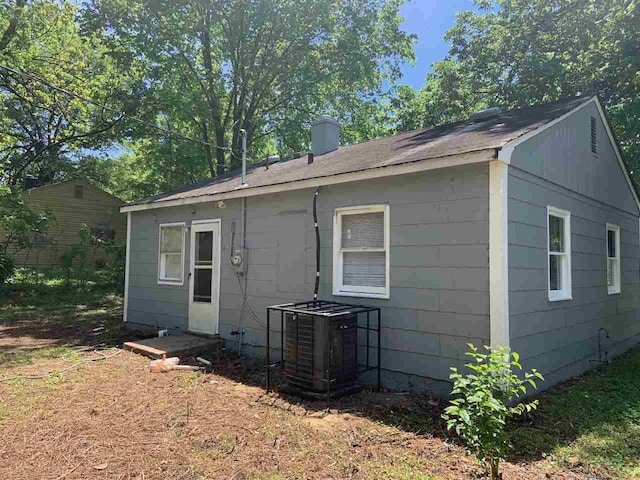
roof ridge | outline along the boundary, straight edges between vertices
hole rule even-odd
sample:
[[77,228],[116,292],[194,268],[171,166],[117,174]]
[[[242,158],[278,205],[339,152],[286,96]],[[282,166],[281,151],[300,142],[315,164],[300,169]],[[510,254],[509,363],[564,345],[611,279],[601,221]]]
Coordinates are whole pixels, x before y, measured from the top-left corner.
[[339,148],[346,148],[382,140],[390,139],[404,135],[408,135],[412,133],[423,132],[437,128],[450,127],[459,124],[481,124],[485,122],[492,121],[499,117],[507,114],[521,111],[527,109],[547,106],[556,103],[566,102],[579,99],[589,99],[596,95],[577,95],[579,96],[568,97],[537,104],[532,104],[511,109],[500,112],[498,115],[477,121],[472,121],[468,118],[452,122],[442,123],[425,127],[399,132],[394,134],[367,140],[347,145]]
[[75,175],[70,178],[40,185],[35,186],[31,188],[23,190],[23,193],[30,192],[36,190],[60,185],[76,181],[80,181],[84,182],[102,192],[108,195],[125,204],[127,204],[122,199],[111,193],[107,191],[85,177],[77,175]]

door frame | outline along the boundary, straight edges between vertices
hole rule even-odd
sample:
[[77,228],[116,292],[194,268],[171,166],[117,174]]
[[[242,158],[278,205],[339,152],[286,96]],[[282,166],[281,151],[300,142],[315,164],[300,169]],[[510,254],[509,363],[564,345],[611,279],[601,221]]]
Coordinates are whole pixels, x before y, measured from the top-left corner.
[[[222,218],[193,220],[189,228],[189,273],[188,277],[189,285],[188,289],[189,293],[187,326],[187,330],[191,331],[190,327],[191,321],[191,309],[193,302],[195,259],[195,233],[192,228],[194,225],[209,224],[217,224],[218,228],[218,238],[214,239],[213,248],[213,256],[212,281],[216,279],[216,288],[212,295],[212,302],[215,301],[215,322],[213,335],[219,335],[219,329],[220,300],[221,280],[221,265],[222,261],[221,254],[222,232]],[[201,334],[203,332],[194,332]]]

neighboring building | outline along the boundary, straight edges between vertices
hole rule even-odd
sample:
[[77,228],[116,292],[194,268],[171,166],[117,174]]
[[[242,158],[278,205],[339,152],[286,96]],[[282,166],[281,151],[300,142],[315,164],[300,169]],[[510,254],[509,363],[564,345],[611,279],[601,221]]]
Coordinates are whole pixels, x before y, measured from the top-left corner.
[[[597,97],[581,97],[500,113],[489,111],[465,121],[339,148],[339,125],[325,117],[313,124],[312,138],[314,155],[251,169],[244,187],[238,175],[207,181],[126,205],[129,232],[125,320],[133,325],[221,335],[232,348],[242,331],[245,352],[264,356],[266,307],[270,305],[312,298],[316,273],[316,246],[312,208],[316,188],[320,235],[320,298],[381,306],[383,384],[400,389],[448,389],[449,368],[466,362],[467,343],[509,346],[520,353],[526,368],[538,368],[547,377],[544,388],[598,365],[598,335],[610,358],[640,341],[639,202]],[[246,272],[237,276],[229,260],[235,253],[244,257]]]
[[[13,255],[16,266],[61,266],[63,253],[72,245],[79,242],[81,225],[85,223],[92,233],[103,238],[124,241],[126,237],[126,216],[118,212],[124,202],[83,179],[75,179],[31,188],[24,191],[23,198],[26,205],[37,211],[48,209],[54,214],[55,222],[50,228],[47,240],[40,243],[39,247],[20,251]],[[104,259],[104,253],[98,248],[92,246],[89,255],[90,260],[95,263]]]

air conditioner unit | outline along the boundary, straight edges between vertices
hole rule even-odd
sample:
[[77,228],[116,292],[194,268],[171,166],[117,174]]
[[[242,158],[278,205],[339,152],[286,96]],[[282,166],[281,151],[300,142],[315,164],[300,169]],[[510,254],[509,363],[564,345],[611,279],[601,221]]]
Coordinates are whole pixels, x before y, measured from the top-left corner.
[[351,386],[357,382],[358,372],[357,345],[357,319],[355,315],[349,315],[335,319],[329,319],[311,314],[286,313],[285,375],[289,385],[311,391],[323,392],[327,390],[327,382],[332,381],[331,390],[335,391]]
[[[360,388],[359,375],[372,370],[377,370],[376,383],[379,390],[381,386],[380,345],[381,308],[318,300],[271,306],[267,308],[266,338],[267,342],[267,392],[271,389],[271,367],[281,366],[286,384],[280,389],[303,395],[328,398],[354,392]],[[272,332],[277,331],[278,322],[280,327],[280,361],[271,364],[272,342]]]

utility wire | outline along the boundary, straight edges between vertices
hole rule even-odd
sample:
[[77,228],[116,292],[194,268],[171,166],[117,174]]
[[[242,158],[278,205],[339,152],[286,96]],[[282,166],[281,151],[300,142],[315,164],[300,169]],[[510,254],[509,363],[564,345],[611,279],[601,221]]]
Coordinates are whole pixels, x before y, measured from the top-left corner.
[[230,147],[219,146],[214,144],[190,137],[145,121],[108,106],[64,88],[52,84],[45,79],[34,74],[20,71],[4,65],[0,64],[0,68],[10,72],[41,83],[52,89],[73,97],[82,101],[112,112],[129,119],[161,131],[166,134],[184,139],[193,142],[223,150],[227,151],[231,151]]

